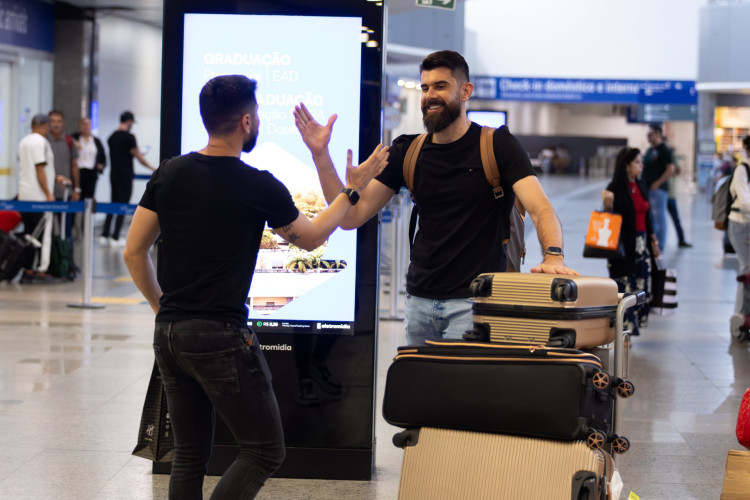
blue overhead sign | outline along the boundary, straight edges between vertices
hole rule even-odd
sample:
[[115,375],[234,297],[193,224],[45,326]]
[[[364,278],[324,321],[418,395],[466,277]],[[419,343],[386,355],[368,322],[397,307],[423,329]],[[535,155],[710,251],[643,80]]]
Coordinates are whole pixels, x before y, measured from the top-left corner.
[[45,3],[35,0],[0,0],[0,44],[5,44],[50,52],[54,52],[54,5],[50,3]]
[[475,86],[473,97],[478,99],[580,103],[651,104],[697,104],[697,94],[694,81],[630,80],[602,80],[504,77],[489,77],[483,76],[472,79]]

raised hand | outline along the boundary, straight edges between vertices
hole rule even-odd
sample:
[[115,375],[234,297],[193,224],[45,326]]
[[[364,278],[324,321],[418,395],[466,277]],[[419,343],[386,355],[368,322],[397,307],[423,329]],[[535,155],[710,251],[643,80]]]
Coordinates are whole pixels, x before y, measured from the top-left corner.
[[352,152],[349,148],[347,155],[346,180],[346,185],[355,189],[360,192],[363,190],[372,179],[381,173],[388,163],[389,149],[381,143],[376,147],[371,155],[362,163],[357,167],[352,166]]
[[325,152],[330,141],[333,125],[337,117],[335,114],[330,117],[327,124],[323,126],[317,122],[302,102],[300,105],[296,106],[293,112],[295,119],[295,124],[301,134],[303,141],[310,150],[313,155]]

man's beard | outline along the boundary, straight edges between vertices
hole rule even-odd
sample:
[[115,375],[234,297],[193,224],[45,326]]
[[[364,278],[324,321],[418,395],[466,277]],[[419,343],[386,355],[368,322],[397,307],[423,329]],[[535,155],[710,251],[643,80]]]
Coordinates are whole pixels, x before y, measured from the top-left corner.
[[252,150],[255,146],[257,141],[258,134],[257,129],[254,134],[252,136],[247,142],[243,143],[242,150],[244,153],[248,153],[252,151]]
[[[454,104],[448,103],[440,99],[435,99],[425,103],[422,107],[423,117],[423,123],[426,130],[430,133],[436,133],[442,131],[454,122],[460,116],[460,101],[456,100]],[[428,113],[428,107],[435,104],[444,106],[439,113]]]

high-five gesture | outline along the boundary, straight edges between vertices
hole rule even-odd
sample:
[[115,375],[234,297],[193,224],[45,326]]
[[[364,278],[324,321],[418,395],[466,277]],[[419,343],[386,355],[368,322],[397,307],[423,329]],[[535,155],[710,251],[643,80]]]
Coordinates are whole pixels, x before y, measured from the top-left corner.
[[368,159],[366,160],[357,167],[353,166],[352,161],[352,151],[350,148],[347,153],[346,184],[361,192],[373,178],[380,174],[386,166],[389,154],[389,147],[384,147],[381,142],[375,149]]
[[316,121],[304,104],[300,103],[294,110],[295,122],[296,126],[300,132],[303,140],[313,155],[324,153],[330,141],[333,125],[336,121],[337,115],[335,114],[330,117],[327,124],[323,126]]

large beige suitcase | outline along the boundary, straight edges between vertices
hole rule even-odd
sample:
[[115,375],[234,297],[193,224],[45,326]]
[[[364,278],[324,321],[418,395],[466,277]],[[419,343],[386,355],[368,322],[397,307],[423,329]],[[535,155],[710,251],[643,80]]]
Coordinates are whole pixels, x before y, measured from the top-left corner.
[[489,273],[478,276],[471,285],[473,296],[473,329],[466,333],[471,340],[547,345],[556,347],[587,348],[608,344],[615,338],[614,321],[618,303],[618,290],[616,282],[607,278],[528,273]]
[[576,499],[587,500],[611,498],[610,489],[614,468],[612,458],[601,449],[591,449],[582,441],[567,442],[425,427],[403,431],[394,437],[394,443],[405,448],[398,500],[559,500]]

